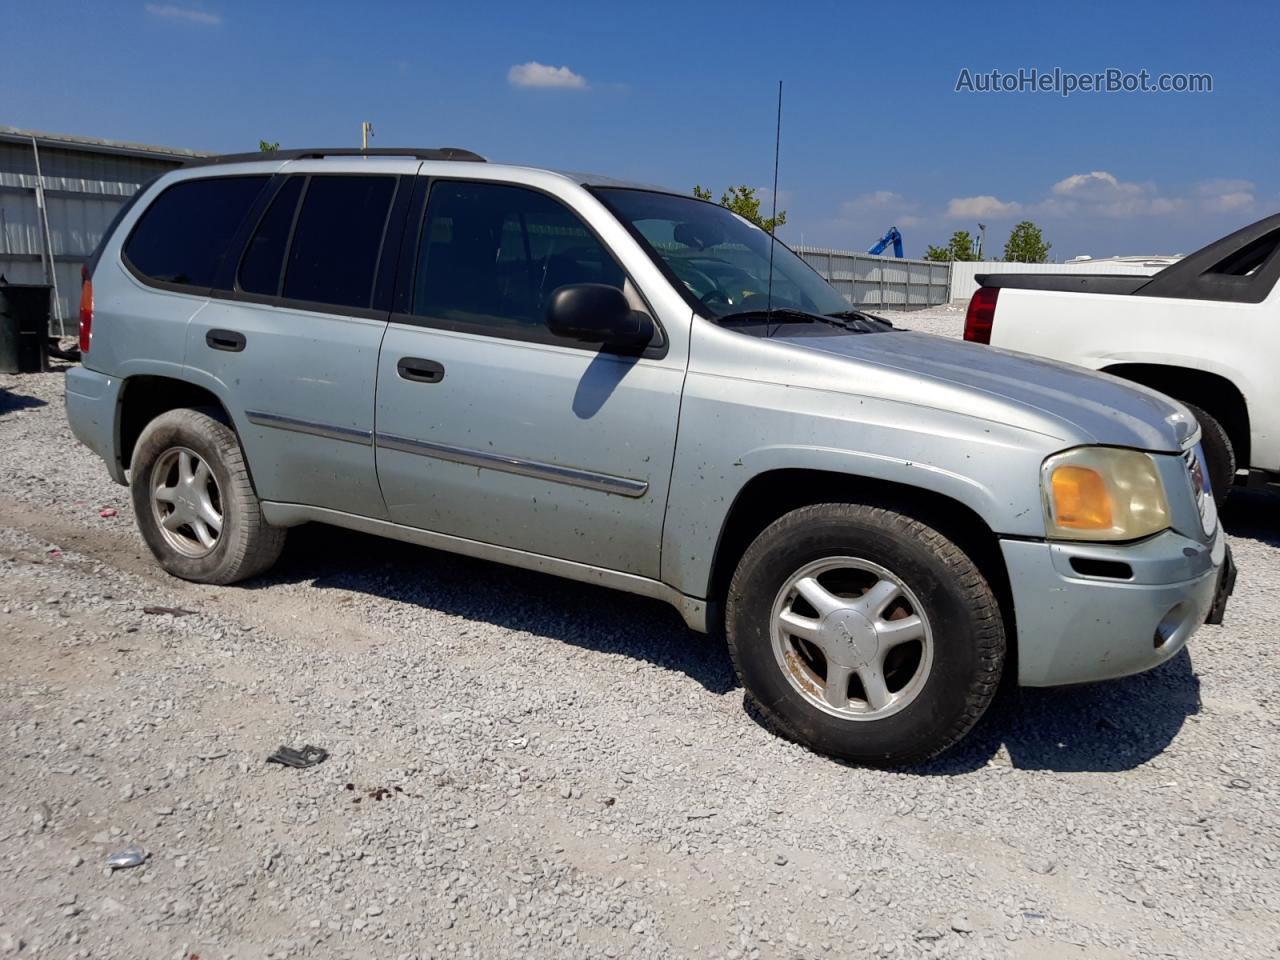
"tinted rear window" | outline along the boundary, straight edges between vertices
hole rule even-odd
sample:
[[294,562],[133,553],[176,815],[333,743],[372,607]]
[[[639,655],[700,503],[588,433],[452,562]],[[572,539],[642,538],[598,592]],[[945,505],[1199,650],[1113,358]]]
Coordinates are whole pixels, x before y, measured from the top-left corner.
[[289,252],[283,294],[287,298],[341,306],[367,308],[371,302],[374,278],[388,212],[395,189],[395,178],[386,176],[334,176],[311,176],[302,203]]
[[144,211],[124,247],[125,256],[136,270],[150,279],[200,288],[212,288],[220,259],[252,203],[269,179],[265,175],[186,180],[169,187]]

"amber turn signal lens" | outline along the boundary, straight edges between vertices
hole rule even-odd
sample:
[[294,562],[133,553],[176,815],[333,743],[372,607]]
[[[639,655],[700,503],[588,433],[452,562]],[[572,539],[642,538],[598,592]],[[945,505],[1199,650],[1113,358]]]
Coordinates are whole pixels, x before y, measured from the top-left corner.
[[1132,449],[1101,447],[1078,447],[1050,456],[1042,466],[1046,535],[1051,539],[1095,541],[1133,540],[1156,533],[1170,526],[1170,511],[1159,469],[1152,455]]
[[1097,470],[1079,466],[1060,466],[1053,471],[1051,480],[1055,515],[1059,526],[1070,529],[1087,530],[1099,530],[1110,529],[1113,525],[1113,511],[1111,498],[1105,480]]

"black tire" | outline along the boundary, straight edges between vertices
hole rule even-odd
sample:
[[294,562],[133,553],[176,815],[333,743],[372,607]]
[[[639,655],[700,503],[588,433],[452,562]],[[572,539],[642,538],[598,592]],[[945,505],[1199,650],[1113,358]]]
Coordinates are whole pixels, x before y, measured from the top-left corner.
[[[141,534],[161,566],[171,575],[195,582],[225,585],[257,575],[274,564],[284,545],[286,529],[270,526],[264,518],[235,432],[206,411],[181,408],[162,413],[145,427],[135,446],[130,467],[130,483],[133,506]],[[208,465],[216,485],[223,525],[211,552],[203,556],[186,556],[169,542],[153,507],[151,491],[158,479],[152,475],[172,450],[190,450]]]
[[[913,518],[881,507],[831,502],[790,511],[763,531],[745,552],[732,579],[726,605],[726,635],[730,655],[749,698],[779,732],[817,752],[847,761],[872,766],[901,766],[921,763],[948,749],[971,729],[988,707],[999,685],[1005,653],[1005,634],[999,607],[988,583],[968,556],[942,534]],[[775,601],[790,578],[807,565],[827,557],[856,557],[887,569],[916,595],[933,633],[932,663],[915,698],[897,712],[879,719],[850,720],[828,713],[805,698],[787,676],[774,651],[771,628]]]
[[1234,483],[1237,466],[1234,448],[1226,431],[1216,419],[1201,408],[1185,400],[1181,401],[1199,422],[1202,432],[1202,447],[1216,504],[1220,507],[1225,501]]

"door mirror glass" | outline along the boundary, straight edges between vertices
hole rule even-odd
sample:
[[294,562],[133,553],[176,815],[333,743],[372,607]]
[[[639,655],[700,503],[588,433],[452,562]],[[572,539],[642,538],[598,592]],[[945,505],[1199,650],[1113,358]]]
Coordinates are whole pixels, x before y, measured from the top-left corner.
[[594,283],[581,283],[561,286],[552,293],[546,312],[546,323],[551,332],[559,336],[586,342],[618,347],[633,347],[646,345],[652,337],[653,327],[652,320],[642,312],[633,310],[625,294],[618,287]]

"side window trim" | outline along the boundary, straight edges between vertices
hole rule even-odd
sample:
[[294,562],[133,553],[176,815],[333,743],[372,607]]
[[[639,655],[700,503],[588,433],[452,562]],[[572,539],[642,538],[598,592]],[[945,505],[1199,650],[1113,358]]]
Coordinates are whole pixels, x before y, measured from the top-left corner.
[[530,342],[596,353],[611,353],[615,352],[595,345],[567,340],[533,328],[492,330],[477,326],[418,315],[412,312],[412,301],[417,282],[417,272],[421,265],[420,247],[425,230],[430,194],[437,183],[455,183],[509,186],[540,194],[560,205],[579,221],[584,228],[617,264],[625,279],[642,303],[654,326],[654,339],[642,352],[626,354],[652,360],[666,356],[669,348],[669,338],[650,302],[623,263],[590,223],[569,204],[551,192],[530,184],[512,180],[456,177],[438,177],[423,173],[418,176],[403,233],[390,322],[404,325],[443,330],[518,342]]
[[396,280],[402,248],[403,236],[405,232],[417,176],[400,176],[388,213],[388,217],[381,244],[378,262],[376,267],[372,303],[373,308],[389,315],[393,307]]
[[287,175],[277,173],[271,177],[266,186],[250,209],[221,257],[212,293],[215,295],[239,291],[238,277],[241,264],[246,254],[248,245],[255,235],[262,220],[288,179]]
[[[424,223],[426,203],[434,178],[424,175],[417,175],[414,180],[410,202],[400,244],[391,310],[391,316],[394,322],[398,318],[411,318],[412,296],[416,280],[419,241]],[[413,319],[402,319],[398,322],[414,323]]]
[[312,182],[312,176],[308,174],[302,174],[303,180],[301,190],[294,208],[289,228],[282,251],[282,256],[275,294],[276,299],[283,300],[283,291],[290,260],[290,256],[298,222]]

